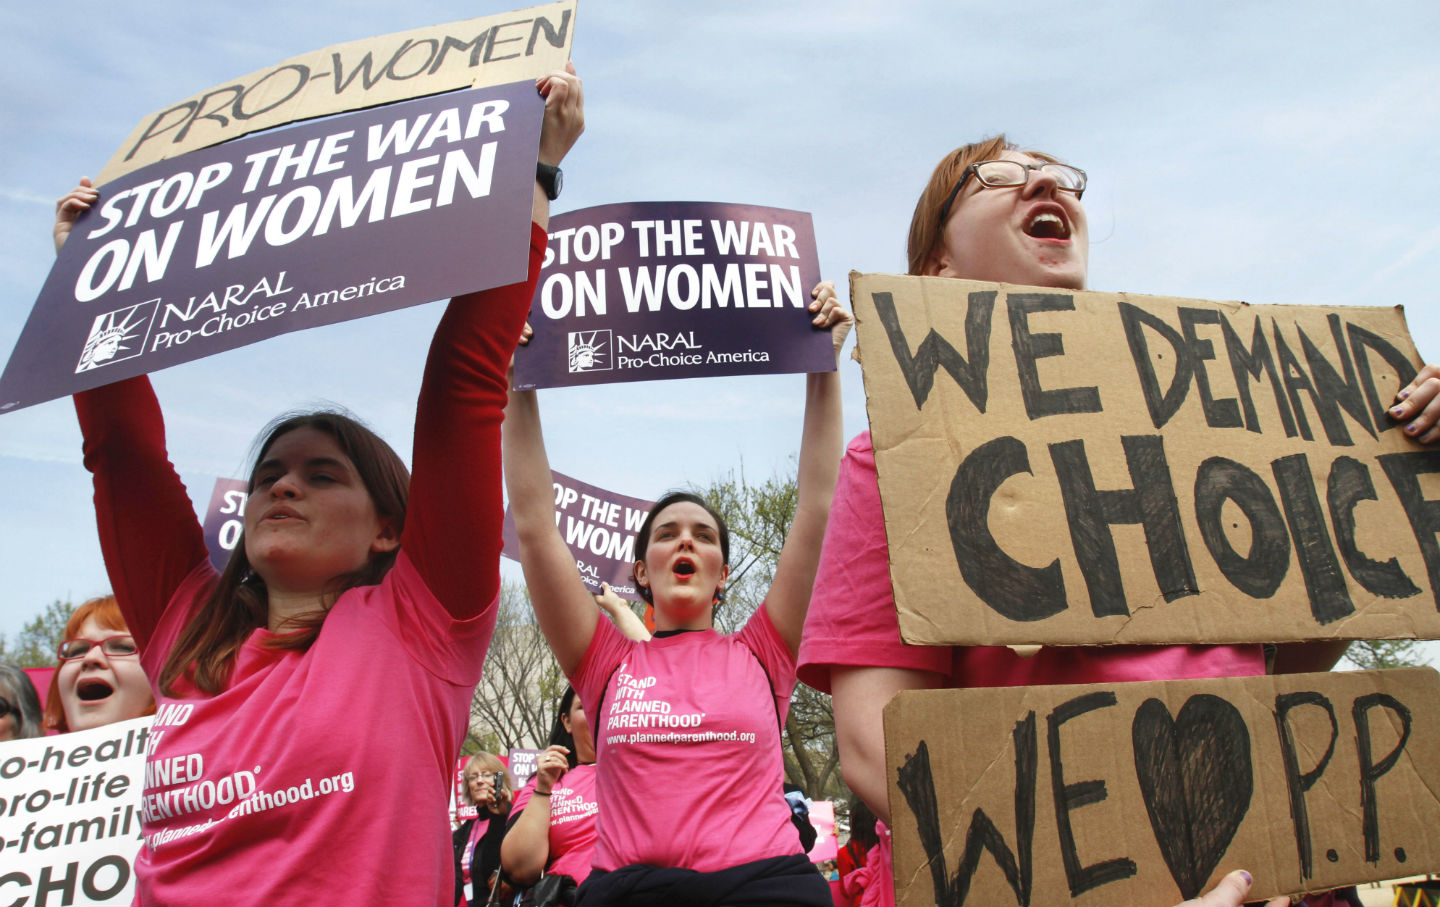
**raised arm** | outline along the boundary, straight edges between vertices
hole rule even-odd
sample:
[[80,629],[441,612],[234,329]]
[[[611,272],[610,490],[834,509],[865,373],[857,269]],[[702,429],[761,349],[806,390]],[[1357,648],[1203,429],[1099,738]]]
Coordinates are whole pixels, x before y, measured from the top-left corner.
[[[527,281],[453,299],[439,325],[429,354],[417,408],[411,490],[402,547],[441,604],[457,619],[472,618],[496,599],[503,505],[500,482],[500,436],[506,398],[505,371],[521,332],[545,251],[550,201],[537,184],[534,190],[533,220]],[[568,63],[566,71],[551,73],[537,81],[537,89],[546,100],[539,154],[540,162],[558,165],[584,129],[582,84]]]
[[[798,467],[796,514],[784,544],[765,604],[771,621],[792,652],[798,651],[844,447],[840,380],[838,370],[807,375],[805,411]],[[812,290],[813,325],[830,330],[837,359],[854,318],[839,303],[832,284],[825,281]]]
[[557,527],[552,480],[542,432],[535,391],[511,391],[505,421],[503,443],[506,484],[520,548],[520,559],[537,619],[565,675],[573,675],[592,639],[600,613],[591,594],[580,579],[574,560]]
[[[132,634],[143,649],[170,599],[186,576],[208,558],[202,531],[187,492],[168,457],[162,413],[147,376],[139,376],[74,395],[74,402],[82,433],[85,468],[93,474],[98,534],[112,587]],[[99,193],[84,176],[79,184],[57,202],[53,237],[58,254],[78,217],[98,200]]]
[[606,612],[623,635],[632,640],[639,642],[647,641],[653,637],[640,618],[636,615],[627,601],[614,592],[608,583],[602,583],[602,591],[594,596],[597,604]]
[[533,885],[539,878],[549,861],[550,799],[553,788],[568,768],[567,748],[553,744],[537,756],[537,768],[531,795],[516,818],[512,812],[513,822],[506,833],[501,846],[500,857],[501,866],[507,876],[520,886]]

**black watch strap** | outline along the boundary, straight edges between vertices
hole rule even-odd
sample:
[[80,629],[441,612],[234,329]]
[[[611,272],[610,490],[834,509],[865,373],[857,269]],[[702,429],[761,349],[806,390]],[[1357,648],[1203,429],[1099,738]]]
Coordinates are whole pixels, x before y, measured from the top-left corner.
[[555,200],[559,197],[563,184],[563,173],[558,166],[537,162],[536,180],[550,200]]

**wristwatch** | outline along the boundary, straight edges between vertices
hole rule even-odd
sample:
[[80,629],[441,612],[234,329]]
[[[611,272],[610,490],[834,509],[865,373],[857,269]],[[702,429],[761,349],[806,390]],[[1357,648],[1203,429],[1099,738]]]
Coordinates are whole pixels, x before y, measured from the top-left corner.
[[556,200],[560,194],[563,186],[563,173],[558,166],[537,162],[536,181],[544,191],[549,200]]

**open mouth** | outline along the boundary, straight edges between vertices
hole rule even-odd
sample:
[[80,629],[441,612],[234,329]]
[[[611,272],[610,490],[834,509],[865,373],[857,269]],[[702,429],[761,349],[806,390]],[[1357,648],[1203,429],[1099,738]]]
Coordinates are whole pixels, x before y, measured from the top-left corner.
[[1036,214],[1029,219],[1024,226],[1024,232],[1031,237],[1043,239],[1064,240],[1070,238],[1071,230],[1067,221],[1056,213],[1045,211]]
[[88,702],[98,701],[109,697],[115,691],[109,682],[96,677],[79,680],[76,687],[77,696],[81,701]]
[[694,564],[686,560],[680,560],[675,564],[673,572],[677,575],[684,576],[691,576],[695,574],[696,570]]

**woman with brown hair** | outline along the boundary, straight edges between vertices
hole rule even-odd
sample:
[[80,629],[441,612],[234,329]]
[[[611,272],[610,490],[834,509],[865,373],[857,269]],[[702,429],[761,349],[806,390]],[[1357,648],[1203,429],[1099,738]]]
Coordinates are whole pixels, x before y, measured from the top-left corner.
[[[506,397],[505,369],[521,331],[546,245],[549,197],[536,183],[527,281],[451,300],[435,334],[416,409],[412,479],[392,448],[344,413],[325,412],[284,418],[266,433],[251,473],[242,540],[222,574],[213,570],[188,496],[168,458],[161,412],[147,378],[131,379],[76,395],[87,468],[93,473],[100,539],[117,600],[156,685],[160,707],[151,734],[143,813],[144,845],[136,862],[137,903],[283,903],[453,904],[452,850],[441,822],[453,764],[495,621],[502,512],[498,434]],[[545,105],[538,160],[553,172],[584,128],[581,87],[571,68],[537,80]],[[99,193],[82,184],[58,205],[56,245]]]
[[[1261,646],[1157,646],[1045,647],[1037,653],[1000,646],[962,647],[904,645],[899,634],[873,453],[868,430],[851,441],[842,464],[799,658],[799,680],[831,695],[844,780],[881,821],[889,821],[882,711],[894,695],[904,690],[1260,675],[1266,671]],[[1082,199],[1087,174],[1047,153],[1023,149],[1000,136],[955,149],[940,161],[918,200],[908,236],[909,274],[1081,290],[1085,287],[1088,268],[1088,229]],[[893,887],[882,828],[882,846],[871,851],[872,878],[864,903],[891,903]],[[1332,649],[1310,651],[1316,670],[1327,668],[1339,655]],[[1240,887],[1239,873],[1213,894],[1223,904]]]

